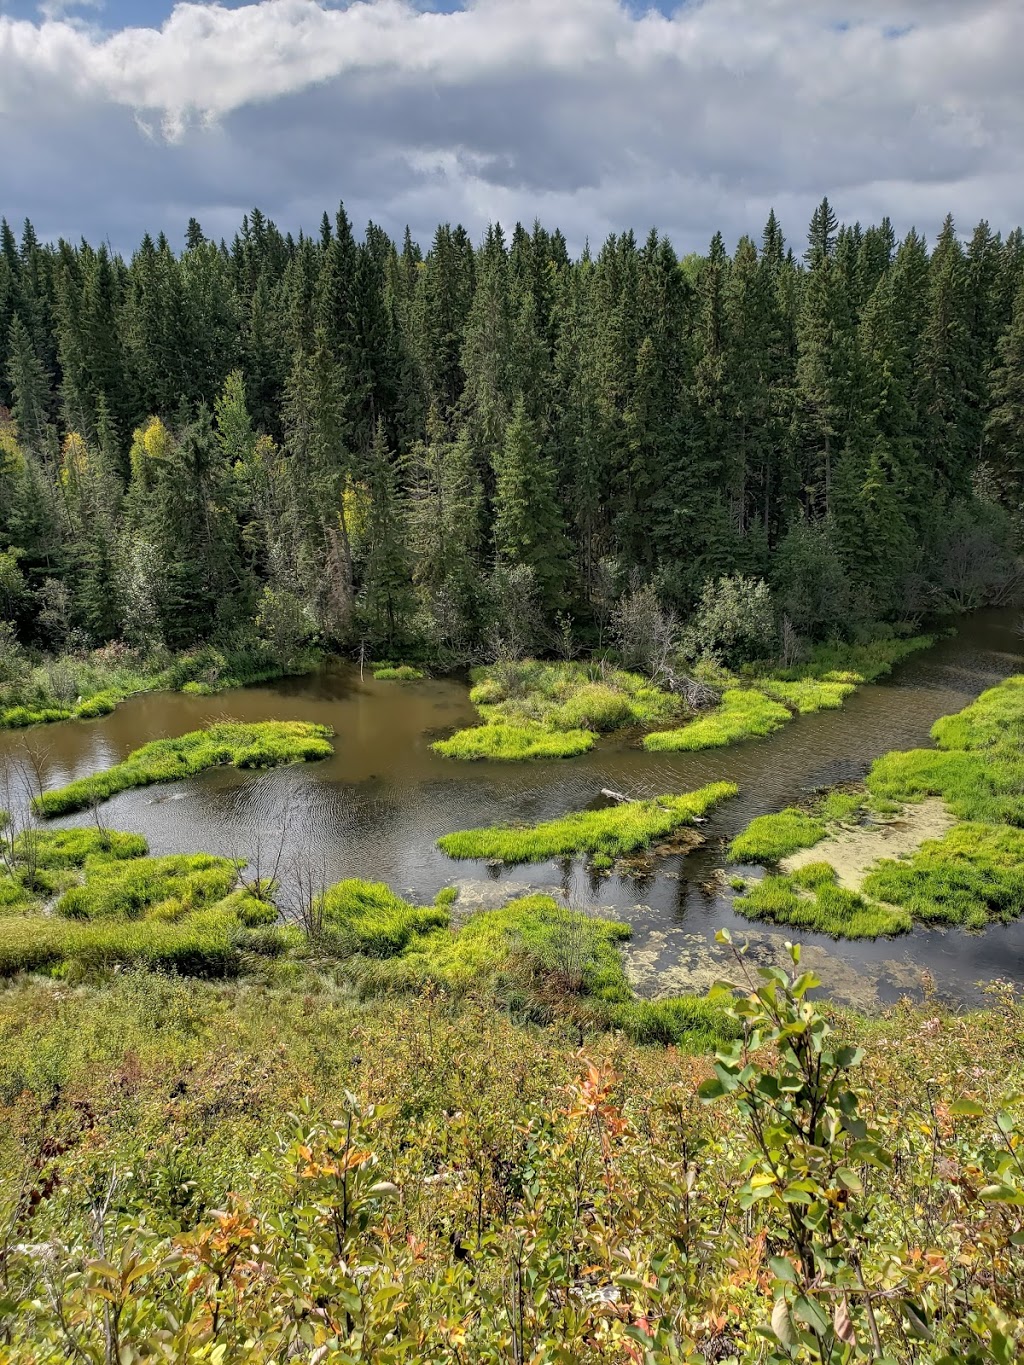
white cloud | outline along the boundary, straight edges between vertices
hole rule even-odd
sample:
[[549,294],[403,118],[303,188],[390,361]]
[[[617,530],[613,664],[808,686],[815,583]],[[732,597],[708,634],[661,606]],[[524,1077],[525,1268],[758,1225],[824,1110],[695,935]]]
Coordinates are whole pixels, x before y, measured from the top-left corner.
[[142,224],[179,228],[172,216],[203,210],[211,225],[227,231],[247,203],[258,202],[293,226],[311,226],[309,210],[341,196],[394,229],[408,216],[421,232],[439,218],[463,218],[476,229],[493,216],[558,221],[577,243],[620,227],[660,224],[685,248],[704,244],[715,228],[756,231],[772,202],[786,210],[789,231],[800,234],[812,203],[827,191],[847,218],[890,215],[933,231],[948,206],[969,223],[984,214],[1006,229],[1019,211],[1019,177],[1024,161],[1024,107],[1018,68],[1024,45],[1024,4],[1009,0],[712,0],[639,15],[618,0],[473,0],[462,13],[434,13],[402,0],[362,0],[329,9],[313,0],[267,0],[233,9],[180,3],[161,29],[130,28],[111,35],[59,19],[37,24],[0,17],[0,100],[8,174],[2,212],[34,215],[41,231],[103,230],[130,244]]

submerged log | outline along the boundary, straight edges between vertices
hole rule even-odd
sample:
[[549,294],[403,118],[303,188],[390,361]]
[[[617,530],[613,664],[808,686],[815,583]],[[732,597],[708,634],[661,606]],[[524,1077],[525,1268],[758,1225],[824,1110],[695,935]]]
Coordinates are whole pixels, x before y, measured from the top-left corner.
[[610,789],[601,789],[601,796],[618,804],[631,804],[636,803],[636,799]]

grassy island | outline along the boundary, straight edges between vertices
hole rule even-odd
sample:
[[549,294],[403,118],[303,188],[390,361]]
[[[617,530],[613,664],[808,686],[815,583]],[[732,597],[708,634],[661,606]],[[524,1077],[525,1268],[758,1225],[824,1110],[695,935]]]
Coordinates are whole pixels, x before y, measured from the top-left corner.
[[508,864],[543,861],[552,858],[576,854],[601,855],[610,860],[648,847],[658,839],[667,837],[702,816],[724,800],[737,795],[737,787],[730,783],[718,783],[686,794],[625,803],[598,810],[581,811],[527,828],[492,827],[451,833],[438,840],[439,848],[455,859],[489,859]]
[[131,753],[125,760],[100,773],[79,779],[61,788],[42,793],[32,803],[37,814],[50,818],[86,809],[128,789],[175,781],[215,767],[266,768],[327,758],[333,753],[329,728],[304,722],[267,722],[248,724],[224,721],[174,739],[156,740]]

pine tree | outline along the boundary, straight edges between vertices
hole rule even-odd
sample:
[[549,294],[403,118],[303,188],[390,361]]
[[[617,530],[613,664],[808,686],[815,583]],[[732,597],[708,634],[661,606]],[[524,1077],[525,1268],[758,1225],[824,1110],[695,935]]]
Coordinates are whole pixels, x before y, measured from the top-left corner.
[[524,400],[521,395],[515,403],[502,448],[495,461],[494,527],[495,552],[499,562],[509,565],[525,565],[534,572],[541,608],[550,616],[565,604],[568,572],[563,520],[556,496],[553,472],[535,425],[528,416]]
[[407,554],[407,513],[406,500],[392,452],[388,449],[384,428],[381,421],[377,426],[366,467],[367,503],[363,535],[362,576],[359,610],[362,634],[374,648],[391,652],[408,636],[412,622],[413,599],[411,569]]

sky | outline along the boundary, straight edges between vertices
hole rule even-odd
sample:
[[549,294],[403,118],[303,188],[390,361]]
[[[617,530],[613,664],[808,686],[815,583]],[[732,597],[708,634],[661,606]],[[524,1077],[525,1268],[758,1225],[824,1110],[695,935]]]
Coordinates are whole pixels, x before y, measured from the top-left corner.
[[231,0],[176,3],[172,0],[0,0],[0,213],[16,224],[29,216],[42,237],[104,240],[129,253],[146,230],[180,244],[191,215],[213,236],[232,236],[244,211],[256,204],[288,231],[316,230],[322,212],[343,200],[357,227],[371,219],[398,235],[406,224],[427,245],[438,221],[463,222],[477,238],[491,220],[560,226],[574,251],[627,228],[667,232],[680,252],[704,249],[717,229],[731,247],[744,232],[757,236],[773,206],[791,242],[801,245],[813,207],[827,193],[843,221],[874,222],[887,213],[901,234],[914,225],[932,239],[949,211],[964,234],[982,217],[1004,233],[1024,220],[1024,0],[443,0]]

